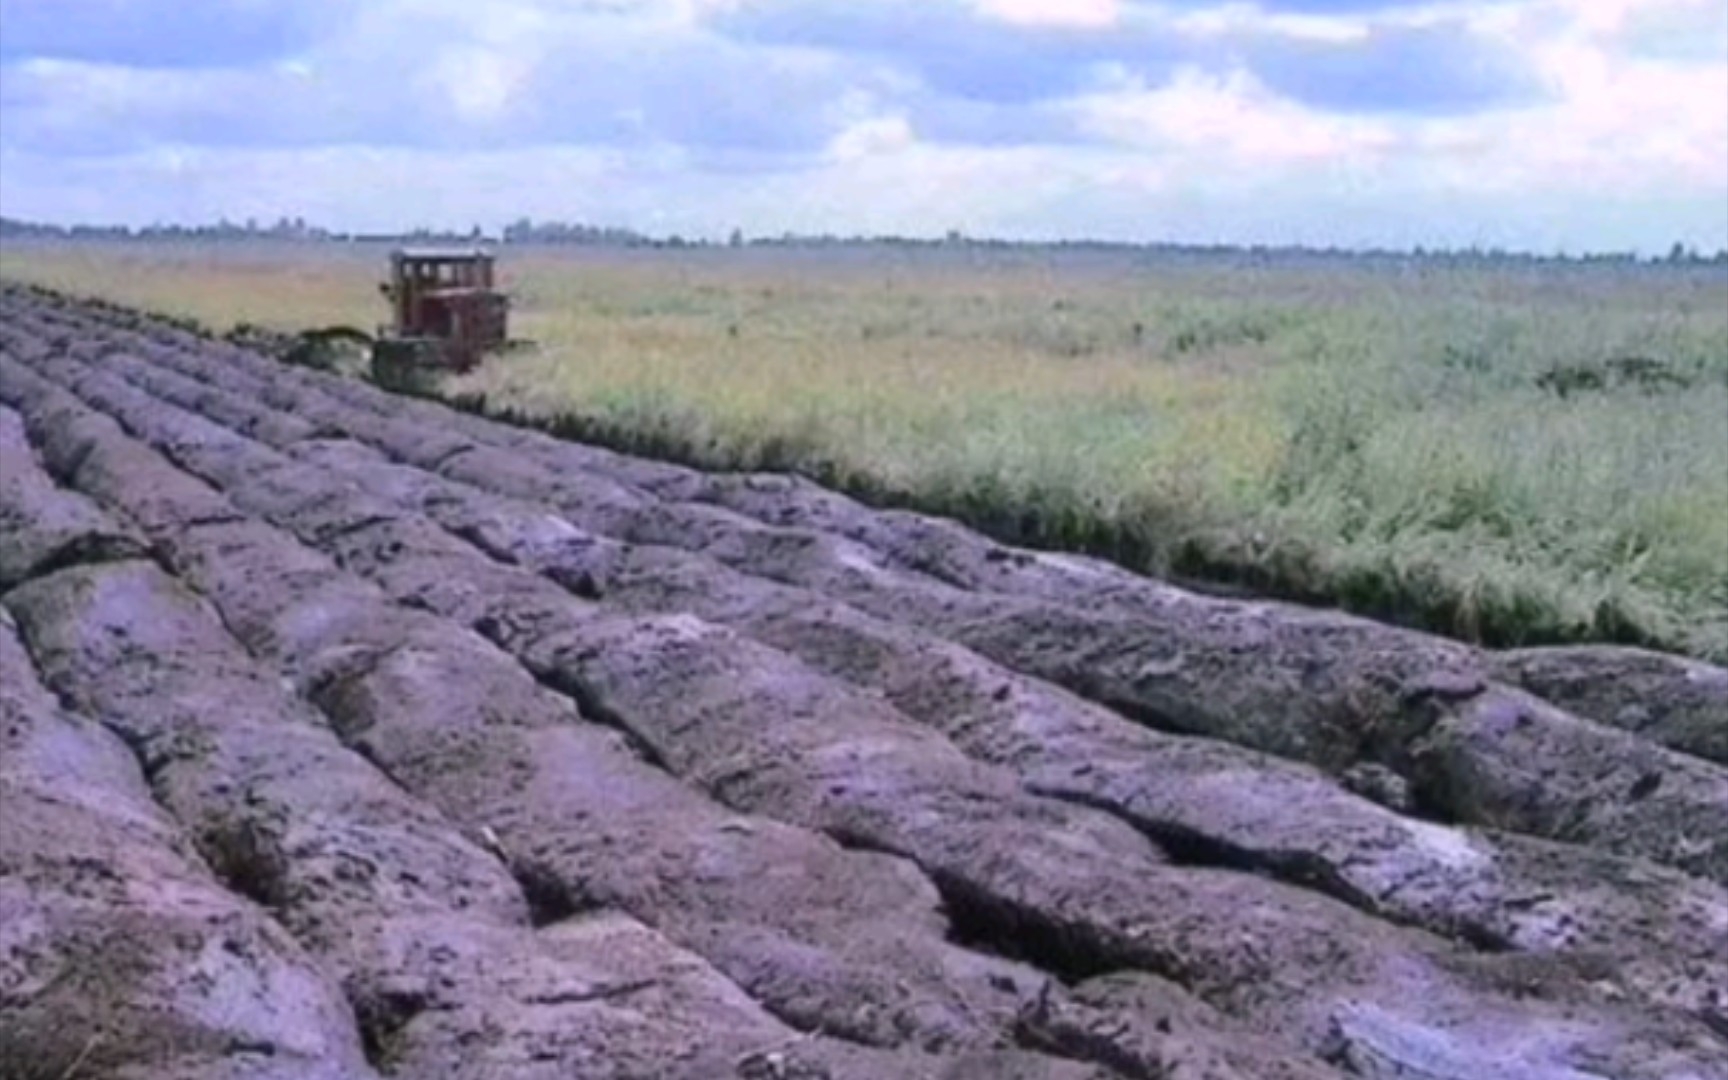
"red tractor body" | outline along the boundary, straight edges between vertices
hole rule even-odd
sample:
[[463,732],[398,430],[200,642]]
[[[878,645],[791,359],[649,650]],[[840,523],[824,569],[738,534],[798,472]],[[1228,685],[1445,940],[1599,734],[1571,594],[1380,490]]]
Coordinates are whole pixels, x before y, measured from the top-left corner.
[[466,371],[474,367],[486,352],[503,346],[507,340],[508,299],[495,287],[494,256],[479,250],[402,249],[391,254],[391,280],[380,287],[392,305],[393,323],[380,334],[378,351],[401,363]]

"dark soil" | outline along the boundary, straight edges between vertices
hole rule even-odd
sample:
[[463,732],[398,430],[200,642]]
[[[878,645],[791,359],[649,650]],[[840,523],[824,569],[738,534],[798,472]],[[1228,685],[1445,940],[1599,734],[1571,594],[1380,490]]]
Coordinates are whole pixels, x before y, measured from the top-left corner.
[[5,288],[0,303],[0,1076],[900,1078],[1716,1078],[1728,1065],[1728,671],[1626,648],[1489,652],[1329,612],[1195,595],[1091,560],[1008,549],[940,519],[871,510],[796,478],[705,474],[554,439],[269,358],[118,310]]

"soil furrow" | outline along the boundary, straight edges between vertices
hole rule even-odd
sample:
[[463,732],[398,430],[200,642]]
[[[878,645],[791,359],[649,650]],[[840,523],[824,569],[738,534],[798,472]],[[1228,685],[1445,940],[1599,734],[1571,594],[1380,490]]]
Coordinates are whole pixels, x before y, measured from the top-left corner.
[[[861,957],[886,950],[873,942],[922,937],[941,943],[934,895],[919,878],[909,879],[893,860],[861,855],[847,856],[835,847],[810,843],[814,839],[773,823],[755,822],[725,813],[688,793],[679,798],[663,783],[655,782],[633,793],[627,775],[608,792],[573,783],[577,776],[602,776],[623,762],[623,748],[614,742],[601,751],[602,743],[591,748],[602,756],[581,765],[575,777],[547,774],[544,797],[562,800],[565,810],[579,810],[577,821],[605,817],[608,804],[621,801],[645,813],[657,803],[662,811],[639,823],[623,817],[617,827],[642,831],[640,836],[598,836],[597,851],[619,844],[625,857],[648,856],[654,872],[649,881],[633,886],[637,893],[650,886],[670,900],[681,890],[692,893],[685,903],[711,908],[704,920],[712,929],[704,934],[738,951],[732,966],[750,965],[759,969],[758,981],[768,990],[775,978],[786,984],[779,993],[793,1009],[799,998],[811,999],[824,978],[844,983],[848,952]],[[840,1030],[859,1032],[873,1025],[888,1030],[876,1034],[885,1038],[896,1022],[952,1036],[956,1026],[955,1005],[967,1006],[981,1013],[999,1012],[1005,1003],[1009,1008],[1000,1025],[1011,1028],[1019,1003],[1037,992],[1037,985],[1023,986],[1005,998],[1001,989],[992,990],[988,997],[975,993],[942,1007],[932,1000],[896,1019],[893,1013],[877,1018],[882,1002],[902,995],[880,991],[862,993],[866,988],[855,979],[845,994],[829,993],[826,998],[849,1001],[857,1016],[826,1018]],[[205,457],[184,439],[175,452],[197,460],[215,481],[251,478],[247,492],[268,492],[271,505],[298,492],[314,511],[327,499],[328,477],[298,465],[300,483],[296,485],[293,468],[268,469],[272,462],[258,458],[263,448],[242,449],[210,432],[217,449]],[[953,975],[981,985],[1014,986],[1027,980],[1009,965],[998,965],[981,957],[969,958],[955,950],[944,962],[941,949],[923,967],[954,967]],[[391,526],[387,515],[374,508],[343,519],[317,534],[342,546],[364,545]],[[565,887],[577,890],[589,888],[581,843],[560,830],[552,836],[522,836],[524,851],[555,843],[570,849],[561,857]],[[825,959],[816,939],[799,943],[792,931],[824,909],[852,941]],[[681,836],[679,830],[666,828],[680,813],[710,850],[705,853],[701,845],[681,851],[667,844]],[[783,879],[789,889],[816,890],[800,898],[796,890],[781,896],[759,895],[763,880]],[[735,888],[728,908],[723,868],[734,864]],[[690,865],[693,878],[682,888],[676,878],[676,863]],[[909,968],[886,982],[916,985],[915,972]],[[517,686],[518,699],[534,702],[546,717],[544,698],[530,698]],[[331,693],[339,697],[346,689],[340,677],[331,681]],[[580,798],[592,798],[596,804],[585,809],[570,804]],[[616,891],[630,892],[628,867]],[[553,712],[546,722],[568,718],[568,709]],[[179,430],[191,431],[190,417],[181,417]],[[450,713],[446,722],[459,722],[460,710]],[[868,976],[868,967],[855,966],[859,976]],[[551,812],[538,824],[559,820]],[[763,920],[769,924],[752,931],[752,923]],[[459,587],[466,587],[459,576],[449,580]],[[733,923],[727,934],[719,932],[725,922]],[[784,906],[784,913],[776,916],[771,909]],[[358,704],[365,705],[361,693],[354,694]],[[370,529],[353,527],[370,521]],[[647,770],[638,762],[638,777]],[[660,832],[669,839],[653,841]],[[385,757],[375,745],[371,752]],[[788,938],[778,946],[776,938]]]
[[[1228,619],[1242,610],[1264,610],[1302,620],[1307,612],[1291,605],[1221,602],[1148,579],[1101,560],[1082,556],[1008,549],[949,521],[911,512],[875,510],[800,478],[742,474],[711,474],[669,464],[646,461],[453,412],[434,404],[391,397],[367,386],[308,372],[304,380],[347,404],[387,416],[405,416],[532,459],[562,473],[582,472],[616,481],[669,502],[698,501],[738,511],[766,524],[821,532],[860,543],[883,565],[925,576],[965,590],[1010,595],[1160,620],[1175,614],[1191,622],[1210,607]],[[1728,670],[1628,648],[1529,649],[1485,657],[1486,668],[1587,719],[1635,731],[1658,743],[1728,765]],[[270,381],[269,360],[232,349],[223,355],[230,365]],[[1473,651],[1412,633],[1406,640],[1444,649],[1447,663],[1466,663]],[[1387,628],[1363,620],[1337,619],[1338,628],[1384,639]],[[1634,701],[1624,690],[1628,682],[1640,688]]]
[[196,838],[202,853],[231,886],[268,908],[340,977],[364,1022],[390,1010],[391,1001],[414,997],[436,1000],[440,982],[454,983],[455,997],[471,991],[460,965],[433,960],[442,952],[480,956],[502,943],[496,930],[528,921],[516,888],[494,861],[405,800],[367,765],[338,747],[315,718],[294,707],[226,636],[210,612],[151,563],[120,563],[62,571],[15,590],[5,600],[23,627],[50,684],[82,709],[106,716],[138,750],[161,798]]
[[[1074,555],[1009,549],[949,522],[916,513],[874,510],[802,479],[773,476],[704,474],[690,471],[683,482],[658,488],[663,496],[710,503],[743,513],[765,524],[816,530],[860,543],[888,565],[928,574],[959,588],[1119,612],[1136,618],[1193,620],[1210,609],[1221,622],[1258,610],[1302,623],[1312,614],[1294,605],[1214,599],[1147,579],[1101,560]],[[1627,647],[1555,647],[1494,652],[1468,649],[1415,632],[1402,632],[1405,644],[1437,651],[1442,665],[1476,668],[1529,690],[1584,718],[1636,732],[1660,745],[1728,765],[1728,669]],[[1338,638],[1334,652],[1353,653],[1351,637],[1368,646],[1388,639],[1388,628],[1366,620],[1332,616],[1327,619]],[[595,463],[580,451],[549,454],[551,464]]]
[[[1717,853],[1676,845],[1650,852],[1662,815],[1711,801],[1710,774],[1674,768],[1675,755],[1631,762],[1638,776],[1604,775],[1639,807],[1593,807],[1552,790],[1583,775],[1618,727],[1693,748],[1708,729],[1712,673],[1667,668],[1646,677],[1647,712],[1545,675],[1546,683],[1428,638],[1271,605],[1208,606],[1109,574],[1090,592],[1025,552],[1008,552],[954,527],[891,551],[820,530],[773,527],[718,506],[707,486],[722,479],[578,448],[313,374],[283,371],[119,312],[109,333],[75,303],[52,309],[9,293],[0,346],[122,420],[184,468],[221,479],[246,513],[265,516],[375,582],[387,598],[466,624],[633,736],[670,770],[728,804],[824,831],[847,845],[912,857],[942,889],[957,935],[1028,955],[1072,977],[1127,967],[1165,972],[1225,1011],[1359,1074],[1696,1076],[1724,1069],[1717,1036],[1644,1007],[1611,1003],[1619,979],[1640,998],[1715,1010],[1709,957],[1721,935],[1719,890],[1663,871],[1640,893],[1647,867],[1561,845],[1423,824],[1348,796],[1323,774],[1213,742],[1160,736],[1088,703],[1076,690],[1151,722],[1220,735],[1307,759],[1398,807],[1406,784],[1419,805],[1470,820],[1493,820],[1606,849],[1682,856],[1707,874]],[[1215,1066],[1221,1075],[1271,1075],[1265,1055],[1168,1058],[1184,1030],[1204,1030],[1203,1006],[1142,973],[1125,972],[1053,992],[1018,1015],[1017,1036],[1138,1075]],[[412,695],[419,716],[447,686],[392,667],[402,649],[345,653],[309,620],[272,619],[266,600],[222,611],[231,628],[338,715],[336,687]],[[168,498],[140,498],[140,514],[190,538],[164,560],[213,593],[291,550],[199,484],[168,484]],[[1251,874],[1168,864],[1151,844],[1077,805],[1102,805],[1188,859],[1308,881],[1391,918],[1466,918],[1450,931],[1496,947],[1565,949],[1570,956],[1475,955]],[[93,419],[62,403],[37,452],[56,478],[96,484],[151,477],[61,434]],[[1259,687],[1219,686],[1218,702],[1198,701],[1193,656],[1227,677],[1257,658],[1271,673]],[[1313,699],[1240,725],[1228,711],[1271,687]],[[1277,829],[1276,808],[1295,796],[1320,826]],[[1126,673],[1150,676],[1162,705],[1119,692]],[[1617,931],[1641,914],[1662,928],[1633,943]],[[424,472],[400,469],[336,437],[353,436]],[[1576,715],[1508,688],[1514,682],[1564,698]],[[1173,657],[1145,651],[1186,633],[1195,653]],[[1596,938],[1615,941],[1599,971],[1582,964]],[[1095,863],[1138,849],[1122,881]],[[225,388],[190,397],[169,370]],[[1298,739],[1268,744],[1268,724],[1293,720]],[[1237,1050],[1250,1040],[1219,1031],[1204,1050]],[[967,578],[995,560],[1012,564],[995,582]],[[1454,883],[1485,890],[1466,901],[1438,896]],[[1375,827],[1388,830],[1392,854],[1371,854]],[[609,1001],[604,986],[550,995]],[[162,404],[165,398],[221,421],[226,430]],[[1178,1035],[1135,1021],[1164,1011]],[[263,451],[257,440],[291,450],[298,464]],[[473,661],[435,647],[431,664]],[[238,454],[253,472],[221,473]],[[272,407],[247,411],[232,390]],[[262,647],[271,634],[305,649]]]
[[333,1080],[374,1076],[363,1058],[358,1026],[339,988],[290,937],[256,907],[221,887],[175,825],[158,808],[135,758],[113,733],[62,708],[39,680],[10,615],[0,608],[0,1074],[24,1080],[100,1075],[145,1080]]
[[[1601,957],[1632,992],[1669,1005],[1716,1010],[1728,978],[1728,901],[1722,890],[1645,863],[1512,835],[1465,831],[1409,820],[1347,793],[1316,772],[1222,744],[1161,736],[938,640],[873,619],[813,594],[746,576],[681,550],[624,545],[571,528],[533,505],[485,495],[475,488],[397,465],[352,442],[318,440],[308,424],[291,450],[399,505],[420,511],[497,557],[516,562],[614,605],[645,612],[687,612],[735,627],[859,685],[879,687],[895,705],[942,731],[973,756],[1010,766],[1034,790],[1111,810],[1181,853],[1185,860],[1264,872],[1330,893],[1369,911],[1497,948]],[[111,366],[167,400],[209,405],[229,423],[252,425],[268,408],[116,356]]]
[[[1343,773],[1366,762],[1389,768],[1408,780],[1416,803],[1443,817],[1660,860],[1719,882],[1728,881],[1728,769],[1570,715],[1480,675],[1449,646],[1330,615],[1259,610],[1212,600],[1159,620],[1087,611],[1048,602],[931,588],[877,567],[863,553],[826,540],[803,543],[724,513],[663,505],[645,513],[624,538],[690,547],[756,574],[807,586],[883,618],[896,619],[960,642],[1008,667],[1042,678],[1166,730],[1210,736]],[[1456,737],[1485,710],[1516,717],[1546,746],[1541,775],[1528,773],[1499,742]]]
[[[965,1066],[965,1051],[998,1051],[987,1059],[1024,1077],[1072,1075],[1074,1067],[1046,1059],[1003,1057],[1019,1013],[1040,991],[1041,978],[1015,965],[968,953],[945,942],[936,893],[907,863],[845,852],[831,842],[777,823],[730,814],[633,758],[616,735],[581,724],[570,709],[480,639],[431,618],[396,608],[378,593],[265,526],[251,522],[166,531],[158,538],[168,558],[195,580],[243,634],[286,662],[357,748],[488,835],[557,913],[607,906],[640,913],[717,962],[747,988],[807,1027],[883,1044],[920,1042],[957,1051],[943,1068]],[[137,446],[92,447],[90,459],[110,453],[146,460]],[[905,1068],[933,1069],[939,1060],[911,1057]],[[826,1043],[815,1039],[801,1053],[814,1061]],[[98,492],[123,503],[126,489]]]
[[[246,676],[245,658],[206,610],[149,564],[115,564],[36,581],[8,596],[48,655],[48,669],[65,691],[117,717],[151,762],[158,786],[229,877],[281,913],[283,920],[344,975],[379,1061],[402,1075],[482,1076],[507,1067],[517,1075],[628,1076],[658,1062],[659,1076],[725,1076],[754,1048],[782,1044],[792,1035],[710,969],[625,917],[601,914],[530,932],[514,886],[491,857],[408,806],[354,757],[329,751],[330,736],[280,698],[275,682]],[[902,1066],[830,1044],[815,1043],[789,1059],[877,1077]],[[569,988],[606,986],[647,978],[652,986],[621,1000]],[[905,1058],[906,1075],[935,1075],[966,1060]],[[125,455],[125,446],[87,447],[86,461]]]
[[[1267,873],[1324,890],[1367,910],[1500,948],[1589,954],[1609,959],[1628,990],[1661,1002],[1691,1008],[1714,1008],[1713,992],[1728,982],[1728,899],[1721,890],[1657,867],[1506,834],[1475,834],[1407,820],[1354,796],[1309,770],[1224,745],[1157,735],[948,645],[797,590],[762,582],[677,550],[630,547],[582,533],[535,508],[397,465],[352,442],[312,440],[289,449],[402,506],[420,511],[491,553],[634,611],[690,613],[738,628],[859,685],[880,687],[890,701],[944,732],[972,755],[1010,766],[1035,790],[1111,810],[1196,861]],[[140,380],[174,396],[171,376]],[[224,407],[240,411],[246,404],[229,396]]]
[[67,566],[142,556],[146,548],[139,538],[98,511],[86,498],[55,486],[36,460],[17,413],[0,407],[0,491],[0,593],[33,577]]
[[[1562,1075],[1572,1061],[1612,1061],[1628,1075],[1663,1075],[1689,1037],[1582,1000],[1586,989],[1559,971],[1525,963],[1522,971],[1544,971],[1546,1004],[1516,1002],[1494,988],[1500,967],[1366,919],[1347,908],[1245,875],[1174,869],[1146,859],[1138,867],[1117,850],[1099,862],[1101,826],[1091,818],[1085,830],[1055,828],[1062,815],[1041,803],[1036,827],[1004,834],[1000,807],[1014,802],[985,788],[968,797],[964,772],[931,739],[886,706],[847,692],[779,654],[690,618],[637,619],[595,610],[521,570],[498,566],[438,530],[409,519],[357,533],[352,525],[378,515],[375,503],[311,474],[297,502],[283,468],[250,506],[313,541],[323,532],[345,532],[336,550],[348,565],[380,580],[390,593],[481,627],[550,677],[574,680],[609,704],[678,771],[730,800],[915,858],[951,892],[1013,924],[1045,931],[1071,955],[1168,971],[1238,1013],[1252,1016],[1317,1048],[1364,1031],[1388,1045],[1420,1045],[1436,1060],[1423,1067],[1454,1069],[1462,1075]],[[190,425],[87,374],[73,377],[81,391],[136,420],[147,441],[167,446],[184,462],[202,453],[188,443]],[[981,814],[991,815],[991,847],[954,850]],[[1362,996],[1386,1004],[1366,1027],[1352,1003]],[[192,468],[219,468],[214,451]],[[1058,855],[1051,838],[1068,841]]]
[[1641,737],[1728,765],[1728,670],[1690,660],[1630,648],[1577,646],[1515,650],[1492,655],[1488,661],[1497,678],[1525,689],[1573,713],[1637,733]]
[[[555,473],[496,447],[474,446],[470,431],[427,428],[339,402],[312,374],[295,371],[263,386],[263,400],[386,448],[392,457],[428,468],[443,460],[442,474],[551,504],[585,527],[609,536],[694,549],[757,576],[804,586],[888,620],[908,623],[975,649],[1007,667],[1050,681],[1159,727],[1220,738],[1341,773],[1366,762],[1395,771],[1430,812],[1459,821],[1588,845],[1665,862],[1719,882],[1728,881],[1728,769],[1563,712],[1486,677],[1478,654],[1461,646],[1353,618],[1274,605],[1208,599],[1149,584],[1158,601],[1155,619],[1105,607],[1093,612],[1039,598],[959,589],[891,569],[875,550],[819,532],[770,527],[717,507],[662,503],[613,481]],[[1536,728],[1548,756],[1542,775],[1531,774],[1482,731],[1498,729],[1483,717],[1514,717],[1519,728]],[[978,542],[978,562],[1018,565],[1018,554]],[[174,356],[162,362],[230,381],[197,358]],[[382,395],[362,386],[348,395]]]

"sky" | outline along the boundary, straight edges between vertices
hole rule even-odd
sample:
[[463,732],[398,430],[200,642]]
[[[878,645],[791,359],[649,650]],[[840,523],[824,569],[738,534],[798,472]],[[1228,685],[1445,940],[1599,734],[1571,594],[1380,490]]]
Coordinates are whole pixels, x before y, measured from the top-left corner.
[[1340,246],[1498,247],[1544,253],[1728,248],[1728,2],[1702,0],[678,0],[0,0],[0,214],[39,221],[144,224],[298,217],[336,229],[487,228],[523,217],[623,226],[659,235],[898,234]]

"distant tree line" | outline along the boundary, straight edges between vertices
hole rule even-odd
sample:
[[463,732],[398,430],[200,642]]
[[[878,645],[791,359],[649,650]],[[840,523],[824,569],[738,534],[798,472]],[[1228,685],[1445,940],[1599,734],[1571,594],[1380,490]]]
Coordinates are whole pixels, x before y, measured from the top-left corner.
[[308,224],[304,219],[283,217],[268,224],[251,219],[200,225],[156,224],[139,227],[82,224],[67,226],[30,222],[0,216],[0,239],[35,239],[173,241],[265,240],[299,242],[450,244],[498,243],[658,249],[731,248],[828,248],[955,249],[988,252],[1064,252],[1142,255],[1160,258],[1233,259],[1251,263],[1364,262],[1390,265],[1518,265],[1523,264],[1728,266],[1728,248],[1709,256],[1683,243],[1675,243],[1665,256],[1643,256],[1628,252],[1544,255],[1496,248],[1436,249],[1381,249],[1256,245],[1145,243],[1094,240],[1022,241],[970,237],[955,229],[938,238],[784,233],[774,236],[747,237],[737,228],[723,241],[678,236],[654,237],[629,228],[518,218],[491,236],[477,224],[466,231],[424,228],[394,233],[343,232]]
[[0,217],[0,239],[65,239],[161,241],[266,240],[308,242],[361,242],[376,241],[430,243],[476,243],[486,239],[484,232],[478,225],[465,232],[423,228],[401,233],[360,233],[337,231],[309,224],[304,219],[283,217],[268,225],[251,218],[239,223],[225,219],[204,225],[155,224],[139,227],[116,225],[52,225]]
[[500,236],[504,243],[564,244],[613,247],[654,247],[654,240],[646,235],[627,228],[558,222],[535,222],[527,218],[522,218],[504,227]]
[[330,231],[309,225],[301,218],[283,218],[272,225],[262,225],[253,218],[238,224],[224,219],[212,224],[196,225],[158,224],[135,228],[123,226],[81,224],[65,226],[36,223],[0,217],[0,238],[139,240],[179,239],[192,240],[266,238],[302,240],[322,240],[334,237]]

